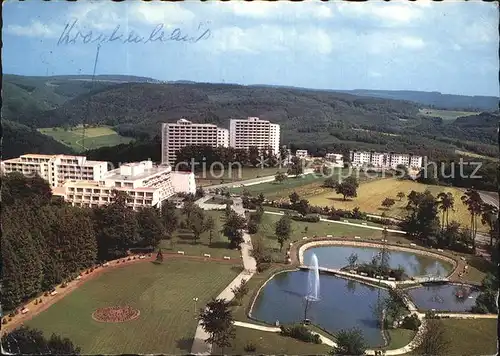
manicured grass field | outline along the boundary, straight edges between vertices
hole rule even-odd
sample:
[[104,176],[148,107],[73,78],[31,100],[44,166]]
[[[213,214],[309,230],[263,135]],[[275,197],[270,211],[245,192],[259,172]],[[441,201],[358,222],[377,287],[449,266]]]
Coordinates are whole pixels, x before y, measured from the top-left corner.
[[[332,349],[328,345],[308,343],[289,337],[282,336],[278,333],[257,330],[241,327],[236,327],[236,337],[232,342],[232,346],[224,349],[224,354],[235,355],[284,355],[326,355]],[[245,351],[245,345],[252,344],[256,346],[256,350],[252,352]],[[215,354],[221,354],[221,350],[214,348]]]
[[275,167],[273,168],[265,167],[267,168],[260,168],[244,167],[239,169],[235,164],[230,171],[228,168],[222,171],[215,168],[211,171],[208,166],[205,175],[201,174],[197,174],[196,180],[198,185],[203,186],[216,185],[220,184],[263,177],[276,175],[277,172],[286,172],[287,169]]
[[239,262],[242,257],[238,249],[229,249],[229,240],[220,232],[224,223],[225,216],[223,211],[215,211],[205,211],[205,214],[212,216],[215,222],[215,226],[212,239],[212,244],[209,246],[209,232],[204,232],[196,244],[194,243],[193,234],[189,229],[179,229],[174,233],[173,240],[162,240],[159,246],[167,252],[172,253],[177,253],[177,251],[184,251],[185,255],[202,256],[205,254],[209,254],[214,258],[223,258],[224,256],[228,256],[232,259],[238,259]]
[[[373,238],[382,239],[382,231],[346,225],[327,222],[321,222],[313,223],[298,221],[292,221],[292,231],[290,241],[285,242],[284,249],[289,242],[296,240],[301,240],[305,236],[311,237],[315,235],[322,237],[328,235],[332,235],[336,237],[343,236],[353,237],[358,236],[366,238]],[[258,230],[257,234],[251,236],[254,241],[260,237],[266,246],[272,249],[277,258],[283,259],[283,253],[279,253],[279,244],[275,235],[275,224],[282,217],[278,215],[264,214]],[[388,239],[392,242],[399,241],[403,243],[409,243],[409,240],[405,239],[404,235],[397,235],[389,233]]]
[[[497,338],[497,319],[441,319],[446,331],[447,338],[450,342],[450,348],[443,354],[453,356],[460,356],[465,355],[469,356],[492,355],[496,354]],[[405,355],[419,356],[418,349]]]
[[410,343],[413,339],[416,333],[416,332],[412,330],[397,328],[399,329],[388,329],[390,340],[388,346],[383,349],[387,350],[391,350],[400,348],[405,346]]
[[444,120],[454,120],[459,117],[464,116],[476,115],[479,113],[477,112],[459,111],[449,110],[427,109],[420,109],[420,114],[427,116],[440,117]]
[[[116,145],[130,142],[134,139],[121,136],[111,128],[106,126],[101,127],[90,127],[85,129],[85,139],[84,144],[86,149],[93,149],[103,147]],[[56,127],[52,128],[40,128],[38,131],[53,138],[58,141],[72,148],[77,151],[83,151],[82,143],[83,145],[82,138],[83,128],[72,128],[67,131],[60,127]]]
[[[289,178],[281,183],[273,182],[263,183],[245,187],[231,189],[230,193],[240,194],[247,189],[254,197],[262,193],[268,199],[278,199],[283,198],[287,199],[294,191],[302,197],[306,197],[327,194],[333,191],[333,189],[323,187],[323,184],[326,179],[326,177],[316,174],[309,174],[296,178]],[[356,175],[357,171],[351,172],[347,169],[340,169],[331,177],[336,180],[340,177],[346,177],[351,173],[357,178],[359,183],[363,183],[368,181],[381,179],[378,177],[368,177],[362,174]]]
[[[408,199],[404,198],[400,201],[396,196],[400,190],[407,195],[413,190],[422,192],[428,189],[436,196],[441,192],[451,192],[454,197],[454,211],[449,211],[449,221],[455,220],[466,226],[470,226],[470,215],[466,207],[461,201],[462,191],[456,188],[421,184],[410,180],[388,179],[375,180],[377,181],[367,182],[360,185],[357,191],[357,197],[350,200],[344,201],[341,195],[336,194],[332,189],[326,193],[306,196],[311,205],[326,206],[335,206],[335,208],[347,209],[351,210],[355,207],[359,207],[364,212],[380,215],[385,212],[387,216],[399,218],[404,217],[406,213],[405,207]],[[397,203],[388,210],[381,207],[382,202],[386,197],[393,198]],[[488,228],[480,223],[480,219],[478,219],[478,231],[488,232]]]
[[[157,265],[151,262],[146,262],[121,268],[107,272],[86,283],[33,319],[25,324],[41,330],[48,336],[54,333],[70,338],[74,343],[82,348],[82,354],[120,354],[124,353],[135,354],[159,353],[168,354],[186,354],[190,352],[192,341],[196,327],[194,297],[199,298],[195,309],[203,307],[212,297],[216,297],[240,271],[241,268],[225,263],[191,261],[184,259],[166,259],[163,264]],[[129,305],[141,311],[138,319],[122,323],[101,323],[93,320],[91,315],[97,308],[118,305]]]

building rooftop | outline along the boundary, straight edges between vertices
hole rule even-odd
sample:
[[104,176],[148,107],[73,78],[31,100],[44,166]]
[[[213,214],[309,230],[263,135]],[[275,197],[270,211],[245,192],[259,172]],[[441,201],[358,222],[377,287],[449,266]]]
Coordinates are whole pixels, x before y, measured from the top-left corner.
[[154,175],[162,173],[171,171],[171,166],[154,166],[151,168],[145,168],[144,171],[135,175],[122,175],[120,172],[120,168],[109,171],[103,178],[103,180],[131,181],[130,182],[138,180],[142,180]]

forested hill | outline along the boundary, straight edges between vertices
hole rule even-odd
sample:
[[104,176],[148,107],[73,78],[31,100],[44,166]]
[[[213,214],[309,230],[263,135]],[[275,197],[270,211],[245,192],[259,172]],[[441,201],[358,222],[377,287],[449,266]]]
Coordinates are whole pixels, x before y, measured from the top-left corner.
[[370,98],[363,98],[347,94],[307,90],[276,88],[259,88],[234,85],[212,84],[153,84],[131,83],[117,85],[94,92],[90,95],[85,94],[68,101],[59,108],[48,111],[33,120],[34,126],[57,126],[63,123],[78,124],[88,112],[88,123],[94,123],[112,125],[128,125],[151,134],[157,134],[161,123],[174,121],[183,116],[196,122],[209,122],[228,127],[229,119],[250,116],[257,116],[281,124],[285,135],[296,134],[299,128],[316,132],[329,130],[340,125],[378,125],[386,127],[399,127],[403,121],[417,117],[419,107],[409,102]]
[[396,90],[392,91],[386,90],[373,90],[355,89],[357,90],[344,91],[355,95],[400,100],[406,100],[421,104],[427,107],[432,107],[441,109],[456,110],[489,111],[494,111],[499,109],[499,98],[491,96],[467,96],[461,95],[443,94],[439,92],[409,91],[400,91]]
[[47,136],[40,133],[34,129],[12,121],[2,120],[2,146],[1,159],[8,159],[13,158],[28,153],[51,154],[74,154],[73,150],[67,146]]

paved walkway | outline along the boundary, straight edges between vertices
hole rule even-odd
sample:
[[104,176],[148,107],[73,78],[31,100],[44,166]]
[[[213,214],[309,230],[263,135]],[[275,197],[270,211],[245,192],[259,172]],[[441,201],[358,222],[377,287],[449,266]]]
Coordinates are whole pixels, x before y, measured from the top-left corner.
[[[244,232],[243,237],[244,241],[241,245],[242,258],[244,267],[244,271],[239,274],[218,296],[217,299],[224,299],[228,302],[234,298],[233,288],[241,284],[242,279],[248,281],[256,272],[256,260],[251,256],[252,244],[250,235]],[[195,334],[191,350],[191,354],[202,355],[210,355],[212,350],[212,345],[206,343],[205,340],[209,338],[209,334],[205,332],[199,321]],[[241,199],[234,199],[232,209],[239,214],[244,216],[244,210]],[[197,201],[197,203],[205,209],[209,209],[209,204],[204,204],[204,201]]]

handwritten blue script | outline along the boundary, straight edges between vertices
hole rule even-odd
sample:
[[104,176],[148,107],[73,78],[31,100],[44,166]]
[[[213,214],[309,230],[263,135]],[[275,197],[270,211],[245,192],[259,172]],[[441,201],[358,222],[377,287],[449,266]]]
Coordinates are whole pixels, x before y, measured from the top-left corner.
[[164,24],[159,24],[150,32],[148,36],[143,36],[133,31],[125,32],[120,30],[121,25],[117,25],[114,30],[107,34],[100,32],[90,30],[82,31],[77,26],[78,19],[66,24],[58,40],[57,45],[91,44],[96,43],[100,44],[109,43],[138,44],[144,44],[158,42],[162,43],[172,41],[191,43],[195,43],[207,39],[211,36],[211,31],[201,22],[197,29],[197,33],[193,35],[184,34],[179,27],[174,29],[169,33],[164,31]]

